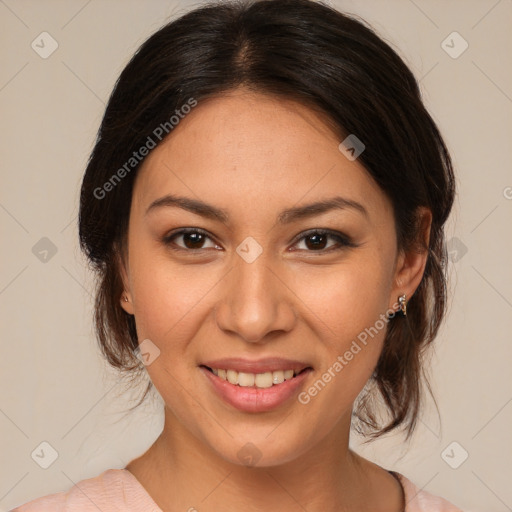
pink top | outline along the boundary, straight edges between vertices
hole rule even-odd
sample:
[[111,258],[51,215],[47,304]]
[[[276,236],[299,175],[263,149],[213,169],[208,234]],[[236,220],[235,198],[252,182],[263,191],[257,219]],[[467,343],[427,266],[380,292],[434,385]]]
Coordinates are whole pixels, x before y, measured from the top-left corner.
[[[97,477],[80,481],[67,492],[61,492],[36,499],[14,509],[10,512],[98,512],[98,510],[105,512],[162,512],[147,492],[135,477],[127,469],[108,469]],[[432,495],[419,489],[411,482],[403,476],[395,473],[399,478],[405,491],[406,501],[406,507],[405,512],[462,512],[462,511],[441,498]]]

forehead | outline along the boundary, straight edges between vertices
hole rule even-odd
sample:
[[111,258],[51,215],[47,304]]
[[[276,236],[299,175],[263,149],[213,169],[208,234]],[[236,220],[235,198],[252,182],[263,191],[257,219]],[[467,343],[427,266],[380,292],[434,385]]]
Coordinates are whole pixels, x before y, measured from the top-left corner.
[[367,204],[368,211],[391,208],[387,199],[366,170],[357,160],[351,162],[338,149],[342,135],[335,132],[327,117],[299,103],[243,90],[239,90],[202,101],[180,121],[167,138],[147,156],[137,176],[134,193],[134,203],[143,207],[166,193],[179,193],[224,207],[244,205],[244,213],[254,212],[263,208],[267,211],[336,195]]

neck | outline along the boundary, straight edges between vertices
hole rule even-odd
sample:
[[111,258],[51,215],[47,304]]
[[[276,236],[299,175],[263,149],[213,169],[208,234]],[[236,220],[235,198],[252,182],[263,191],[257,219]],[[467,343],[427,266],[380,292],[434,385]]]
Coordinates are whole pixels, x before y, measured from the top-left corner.
[[[397,486],[392,477],[382,479],[384,471],[351,451],[348,446],[350,426],[350,418],[344,418],[322,442],[291,461],[280,465],[263,467],[250,467],[232,463],[224,459],[216,452],[188,431],[166,407],[164,429],[159,437],[147,452],[127,466],[163,511],[170,512],[175,510],[198,511],[237,510],[256,511],[277,509],[283,512],[300,510],[317,511],[335,510],[340,511],[369,509],[383,497],[378,491],[384,484]],[[400,511],[399,497],[395,492],[395,500],[391,500],[389,511]],[[384,510],[380,504],[375,510]]]

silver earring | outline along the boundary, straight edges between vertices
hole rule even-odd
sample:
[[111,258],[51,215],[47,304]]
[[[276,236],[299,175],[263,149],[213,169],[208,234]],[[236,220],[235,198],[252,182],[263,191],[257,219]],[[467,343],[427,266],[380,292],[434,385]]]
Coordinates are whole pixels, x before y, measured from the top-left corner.
[[123,297],[123,299],[125,302],[129,302],[128,298],[125,294]]
[[400,310],[403,315],[403,316],[407,316],[407,303],[406,294],[404,294],[400,296],[399,295],[398,299]]

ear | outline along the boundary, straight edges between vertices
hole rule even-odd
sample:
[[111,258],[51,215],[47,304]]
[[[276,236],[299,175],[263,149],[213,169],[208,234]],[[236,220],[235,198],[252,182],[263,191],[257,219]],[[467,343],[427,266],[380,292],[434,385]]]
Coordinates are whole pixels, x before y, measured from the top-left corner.
[[394,284],[391,292],[390,303],[390,309],[398,302],[398,297],[405,294],[408,301],[411,298],[422,280],[429,252],[428,252],[432,219],[432,212],[427,208],[421,207],[417,210],[416,217],[417,233],[416,240],[409,248],[401,250],[398,255],[395,269]]
[[128,270],[126,262],[127,258],[123,251],[116,248],[115,252],[117,261],[117,267],[122,281],[123,287],[123,292],[119,298],[121,306],[126,313],[133,315],[134,313],[130,283]]

